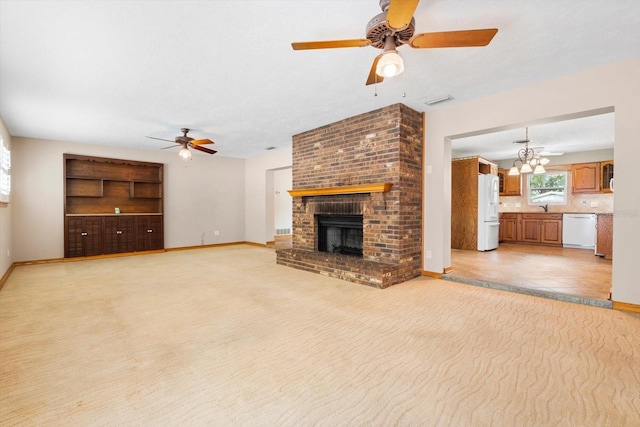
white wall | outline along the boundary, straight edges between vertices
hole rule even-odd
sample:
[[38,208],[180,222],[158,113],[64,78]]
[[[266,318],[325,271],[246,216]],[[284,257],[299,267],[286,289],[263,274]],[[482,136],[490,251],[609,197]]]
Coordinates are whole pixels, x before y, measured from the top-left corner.
[[[0,203],[0,278],[2,277],[11,265],[13,261],[13,255],[11,246],[12,238],[12,223],[11,219],[12,215],[12,207],[13,203],[5,204]],[[11,138],[1,117],[0,119],[0,133],[4,141],[5,146],[12,150]]]
[[292,166],[292,151],[291,147],[268,151],[262,155],[246,159],[246,206],[245,221],[246,241],[263,244],[273,239],[274,234],[273,193],[274,189],[273,171]]
[[193,246],[205,244],[244,241],[244,215],[245,209],[244,160],[194,153],[192,161],[184,162],[175,151],[159,150],[139,150],[14,137],[12,147],[12,218],[13,261],[23,261],[62,258],[64,254],[63,215],[63,153],[155,162],[164,164],[164,233],[166,248]]
[[274,189],[273,195],[274,215],[274,234],[277,229],[292,229],[292,198],[288,191],[292,189],[292,170],[291,166],[286,168],[273,171]]
[[635,265],[637,261],[637,246],[640,239],[640,193],[637,189],[635,164],[640,156],[640,145],[637,140],[640,133],[640,58],[629,60],[538,83],[507,92],[464,103],[436,109],[425,114],[426,125],[424,158],[426,171],[430,165],[433,172],[424,175],[424,252],[431,251],[432,257],[423,259],[425,271],[440,272],[450,265],[451,213],[450,195],[451,191],[451,143],[449,137],[469,132],[516,124],[521,125],[539,120],[610,107],[615,108],[615,149],[614,156],[616,179],[614,222],[613,301],[640,304],[640,290]]

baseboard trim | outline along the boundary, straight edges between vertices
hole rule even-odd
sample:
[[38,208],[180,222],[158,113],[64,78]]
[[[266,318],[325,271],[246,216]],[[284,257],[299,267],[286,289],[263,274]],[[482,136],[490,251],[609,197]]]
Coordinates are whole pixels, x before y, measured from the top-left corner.
[[453,267],[449,266],[450,267],[445,267],[444,270],[444,274],[447,274],[452,272],[453,271]]
[[242,242],[239,244],[245,244],[258,247],[266,248],[267,246],[267,244],[265,243],[261,243],[245,241],[246,242]]
[[2,289],[5,283],[9,277],[16,265],[15,263],[12,263],[1,278],[0,279],[0,290]]
[[424,276],[438,279],[442,279],[443,274],[429,271],[422,270],[421,273],[422,276]]
[[207,248],[211,248],[218,247],[238,245],[244,244],[247,242],[230,242],[226,243],[210,244],[205,245],[189,246],[182,247],[168,248],[164,249],[164,252],[166,252],[188,250]]
[[628,303],[612,301],[613,306],[611,307],[615,310],[617,310],[629,312],[640,313],[640,305]]

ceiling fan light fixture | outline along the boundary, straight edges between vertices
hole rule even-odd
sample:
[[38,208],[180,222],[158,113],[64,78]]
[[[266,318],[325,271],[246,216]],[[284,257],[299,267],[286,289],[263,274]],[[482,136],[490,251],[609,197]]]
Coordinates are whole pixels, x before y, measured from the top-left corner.
[[190,160],[192,157],[192,155],[189,149],[185,146],[179,152],[179,156],[184,159],[186,160]]
[[376,68],[376,74],[384,78],[394,77],[400,74],[404,71],[404,66],[402,58],[396,50],[393,49],[385,51],[378,61]]
[[520,175],[520,173],[516,165],[514,164],[510,170],[509,169],[508,175],[515,176]]

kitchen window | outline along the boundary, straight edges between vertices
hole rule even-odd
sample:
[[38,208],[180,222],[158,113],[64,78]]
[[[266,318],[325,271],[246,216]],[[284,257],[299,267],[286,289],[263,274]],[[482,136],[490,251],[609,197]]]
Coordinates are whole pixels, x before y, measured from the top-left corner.
[[527,183],[528,193],[528,203],[540,205],[549,204],[567,204],[567,171],[554,171],[538,175],[532,174],[528,175]]
[[9,149],[5,145],[2,136],[0,136],[0,203],[8,203],[11,185],[10,184],[10,170],[11,164],[10,153]]

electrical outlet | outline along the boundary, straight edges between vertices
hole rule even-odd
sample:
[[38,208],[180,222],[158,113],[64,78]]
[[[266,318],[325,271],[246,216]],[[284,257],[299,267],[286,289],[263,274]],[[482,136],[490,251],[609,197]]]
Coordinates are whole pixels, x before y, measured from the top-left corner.
[[516,203],[515,206],[516,208],[520,208],[521,207],[521,203]]
[[598,207],[598,203],[597,201],[593,201],[590,203],[590,207]]
[[219,230],[215,230],[214,233],[215,236],[218,236],[219,234]]
[[432,252],[430,250],[426,250],[425,255],[427,259],[431,259],[432,257]]
[[508,207],[508,202],[507,204],[506,202],[502,204],[504,208],[505,207]]

